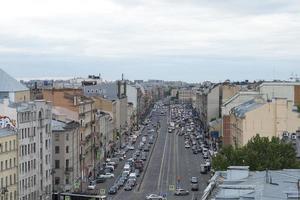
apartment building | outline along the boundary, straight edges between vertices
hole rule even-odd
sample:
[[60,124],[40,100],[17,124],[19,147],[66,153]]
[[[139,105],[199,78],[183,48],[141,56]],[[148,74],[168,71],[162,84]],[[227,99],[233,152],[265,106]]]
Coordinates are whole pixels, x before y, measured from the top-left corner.
[[100,138],[97,137],[96,126],[97,122],[96,113],[97,110],[92,107],[94,103],[93,98],[85,97],[81,89],[72,89],[68,88],[56,89],[47,89],[43,90],[43,98],[44,98],[52,102],[56,120],[63,119],[73,120],[79,123],[80,140],[80,144],[78,148],[80,153],[80,170],[82,180],[86,180],[92,173],[93,176],[94,169],[96,165],[96,154],[95,147],[93,143],[95,137]]
[[74,183],[79,181],[80,177],[80,154],[79,150],[80,142],[80,134],[79,127],[80,127],[79,123],[74,121],[68,122],[59,121],[55,120],[52,120],[52,153],[53,173],[54,183],[53,188],[55,192],[73,192],[79,188],[74,188]]
[[232,109],[230,115],[231,130],[230,131],[232,136],[230,140],[230,144],[234,145],[239,147],[244,145],[253,137],[258,134],[262,137],[282,137],[284,132],[295,133],[300,129],[300,116],[298,111],[294,109],[293,102],[286,99],[282,99],[278,98],[270,101],[266,101],[262,98],[258,98],[249,101],[238,106]]
[[0,199],[3,200],[17,200],[18,198],[17,185],[18,187],[18,177],[17,179],[18,171],[18,148],[17,133],[13,127],[8,127],[10,128],[0,128]]
[[5,99],[0,102],[1,114],[10,118],[15,124],[18,134],[18,176],[18,196],[20,200],[51,199],[52,187],[52,182],[51,137],[51,103],[41,100],[24,103],[18,103],[10,102],[9,99]]
[[223,103],[221,107],[221,111],[222,125],[221,130],[222,130],[221,134],[223,139],[223,144],[225,145],[229,145],[230,143],[231,138],[230,125],[230,113],[231,109],[240,105],[244,103],[253,99],[261,96],[259,92],[255,91],[241,91],[236,94]]
[[52,114],[51,110],[52,106],[49,102],[43,100],[29,101],[30,95],[29,90],[7,74],[1,71],[0,86],[0,93],[5,95],[0,97],[0,115],[9,120],[13,126],[17,131],[18,157],[17,161],[18,171],[17,181],[18,193],[17,195],[19,200],[44,200],[51,199],[52,187],[52,170],[51,123]]

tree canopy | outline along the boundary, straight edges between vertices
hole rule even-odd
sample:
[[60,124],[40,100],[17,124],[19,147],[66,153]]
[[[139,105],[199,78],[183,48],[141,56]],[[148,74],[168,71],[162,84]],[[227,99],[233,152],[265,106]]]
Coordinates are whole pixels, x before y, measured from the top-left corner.
[[291,143],[287,143],[283,142],[278,138],[274,137],[271,140],[267,137],[260,137],[259,135],[255,135],[244,147],[239,148],[235,148],[231,146],[227,146],[222,148],[218,154],[214,157],[212,161],[212,165],[213,169],[218,170],[226,170],[230,166],[249,166],[251,170],[257,171],[261,171],[267,169],[274,170],[285,169],[300,168],[300,163],[297,159],[295,150]]

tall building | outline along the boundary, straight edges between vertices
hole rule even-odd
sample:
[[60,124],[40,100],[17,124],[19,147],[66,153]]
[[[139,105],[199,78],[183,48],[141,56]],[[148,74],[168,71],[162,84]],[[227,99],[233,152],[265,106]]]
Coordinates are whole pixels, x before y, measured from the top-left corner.
[[80,154],[78,147],[80,146],[79,123],[74,121],[68,122],[59,121],[55,120],[52,120],[52,149],[53,171],[54,181],[53,190],[56,192],[72,192],[79,188],[74,188],[74,183],[80,179],[80,167],[79,162]]
[[18,193],[17,195],[19,200],[46,200],[51,199],[52,187],[52,143],[51,139],[52,129],[51,131],[52,105],[48,102],[43,100],[29,101],[30,95],[29,89],[28,89],[22,85],[16,80],[1,70],[0,69],[1,82],[0,93],[2,94],[0,98],[0,115],[2,118],[9,119],[10,122],[17,131],[18,155],[17,163],[18,169],[17,183],[18,189]]
[[16,200],[18,199],[17,194],[17,186],[18,162],[17,158],[18,154],[17,152],[18,147],[17,140],[17,133],[14,129],[10,127],[11,128],[0,128],[0,181],[1,179],[0,186],[0,194],[1,200]]

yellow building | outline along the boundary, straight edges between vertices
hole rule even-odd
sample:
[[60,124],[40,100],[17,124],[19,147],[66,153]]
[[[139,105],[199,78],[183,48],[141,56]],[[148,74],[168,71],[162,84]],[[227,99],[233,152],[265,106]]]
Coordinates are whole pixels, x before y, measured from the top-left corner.
[[4,129],[0,129],[0,191],[0,199],[3,200],[16,200],[18,199],[17,192],[17,164],[17,146],[18,148],[17,141],[17,136],[16,132],[11,129],[5,128]]
[[277,98],[266,102],[262,99],[258,98],[259,99],[254,99],[232,109],[230,115],[231,142],[231,144],[239,147],[245,145],[253,137],[258,134],[262,137],[267,137],[271,138],[273,136],[281,138],[284,132],[294,133],[298,130],[300,130],[300,116],[298,111],[294,109],[293,102],[286,99]]

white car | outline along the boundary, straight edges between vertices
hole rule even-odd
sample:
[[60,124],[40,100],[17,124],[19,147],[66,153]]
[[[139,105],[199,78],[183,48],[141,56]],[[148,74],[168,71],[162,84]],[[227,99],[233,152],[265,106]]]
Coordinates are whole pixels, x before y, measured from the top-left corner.
[[168,199],[164,197],[159,195],[153,194],[149,194],[151,195],[147,195],[146,198],[148,200],[166,200]]
[[135,149],[134,146],[128,146],[129,151],[130,150],[134,150]]
[[94,181],[90,181],[90,182],[87,189],[90,190],[94,190],[96,187],[96,182]]
[[107,174],[102,174],[101,173],[100,178],[114,178],[114,174],[110,173],[105,173]]

